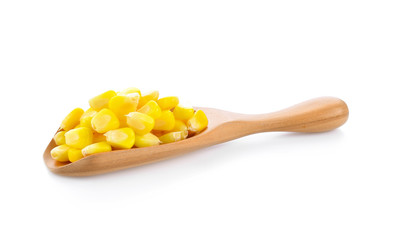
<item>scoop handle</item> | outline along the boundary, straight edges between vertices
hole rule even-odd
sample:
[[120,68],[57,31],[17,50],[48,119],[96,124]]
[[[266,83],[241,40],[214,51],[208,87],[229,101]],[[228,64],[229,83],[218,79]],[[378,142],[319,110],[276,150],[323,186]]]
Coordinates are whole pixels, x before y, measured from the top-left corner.
[[248,132],[252,133],[274,131],[299,132],[325,132],[339,127],[347,121],[349,115],[349,111],[346,103],[339,98],[331,97],[321,97],[310,100],[301,103],[277,112],[265,114],[251,115],[244,119],[247,124],[244,126],[249,126]]

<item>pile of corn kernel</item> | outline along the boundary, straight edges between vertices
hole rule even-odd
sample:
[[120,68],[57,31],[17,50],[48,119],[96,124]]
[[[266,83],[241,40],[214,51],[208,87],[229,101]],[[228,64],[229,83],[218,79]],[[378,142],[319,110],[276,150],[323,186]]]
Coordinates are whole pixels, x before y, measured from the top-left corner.
[[98,153],[111,151],[117,149],[129,149],[135,147],[145,147],[174,142],[185,139],[199,133],[205,129],[208,124],[208,120],[205,114],[202,110],[195,111],[193,108],[179,104],[179,99],[174,96],[159,98],[159,91],[153,91],[143,94],[136,88],[129,88],[120,92],[116,92],[111,90],[94,97],[89,100],[90,108],[85,111],[81,108],[77,108],[70,112],[61,123],[59,131],[55,134],[54,139],[57,146],[51,150],[51,155],[54,160],[62,162],[74,162],[86,156]]

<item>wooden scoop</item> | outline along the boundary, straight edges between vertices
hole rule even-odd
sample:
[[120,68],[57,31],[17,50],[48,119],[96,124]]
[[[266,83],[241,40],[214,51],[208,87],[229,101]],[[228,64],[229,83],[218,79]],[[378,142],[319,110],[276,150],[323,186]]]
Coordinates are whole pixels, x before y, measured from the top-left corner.
[[266,114],[249,115],[236,113],[210,108],[196,108],[204,111],[209,121],[208,128],[201,133],[187,139],[172,143],[164,144],[157,146],[119,150],[91,155],[83,158],[73,163],[61,163],[51,159],[50,150],[56,146],[53,138],[45,150],[43,157],[46,165],[53,173],[69,176],[86,176],[100,174],[138,166],[162,160],[202,148],[239,138],[248,135],[261,132],[279,131],[296,132],[322,132],[334,129],[342,125],[347,121],[349,112],[346,103],[338,98],[328,97],[322,97],[307,101],[280,111]]

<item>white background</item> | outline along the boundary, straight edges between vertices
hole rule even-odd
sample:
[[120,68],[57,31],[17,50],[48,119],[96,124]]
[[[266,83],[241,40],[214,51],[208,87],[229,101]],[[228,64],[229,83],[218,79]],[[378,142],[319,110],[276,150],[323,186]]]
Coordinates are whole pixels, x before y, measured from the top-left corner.
[[[2,0],[0,4],[1,157],[0,178],[0,239],[404,239],[404,162],[403,145],[404,123],[404,101],[402,84],[404,77],[404,1],[343,1],[101,1],[34,1]],[[71,178],[54,175],[48,171],[42,160],[42,153],[64,116],[75,107],[87,107],[88,98],[110,89],[118,90],[132,86],[147,90],[158,89],[162,95],[175,95],[195,105],[246,113],[261,113],[274,111],[314,97],[327,95],[342,98],[350,107],[350,117],[346,125],[335,131],[320,134],[262,133],[219,145],[166,161],[128,170],[88,178]]]

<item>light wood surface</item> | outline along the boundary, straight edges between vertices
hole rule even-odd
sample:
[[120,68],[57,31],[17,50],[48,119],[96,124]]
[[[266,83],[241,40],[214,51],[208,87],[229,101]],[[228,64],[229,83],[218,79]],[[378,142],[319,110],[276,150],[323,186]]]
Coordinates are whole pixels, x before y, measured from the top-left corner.
[[207,129],[201,133],[190,138],[178,142],[143,148],[136,148],[128,150],[120,150],[92,155],[79,160],[73,163],[64,164],[53,160],[50,155],[50,150],[55,147],[55,143],[52,139],[45,151],[43,156],[46,166],[53,172],[57,174],[69,176],[86,176],[100,174],[142,165],[162,160],[183,154],[195,150],[239,138],[248,135],[261,132],[279,131],[296,132],[322,132],[331,130],[337,128],[342,125],[347,121],[349,113],[347,106],[344,101],[333,97],[322,97],[307,101],[283,110],[271,113],[263,114],[251,115],[235,113],[211,108],[196,108],[203,110],[207,115],[209,122]]

